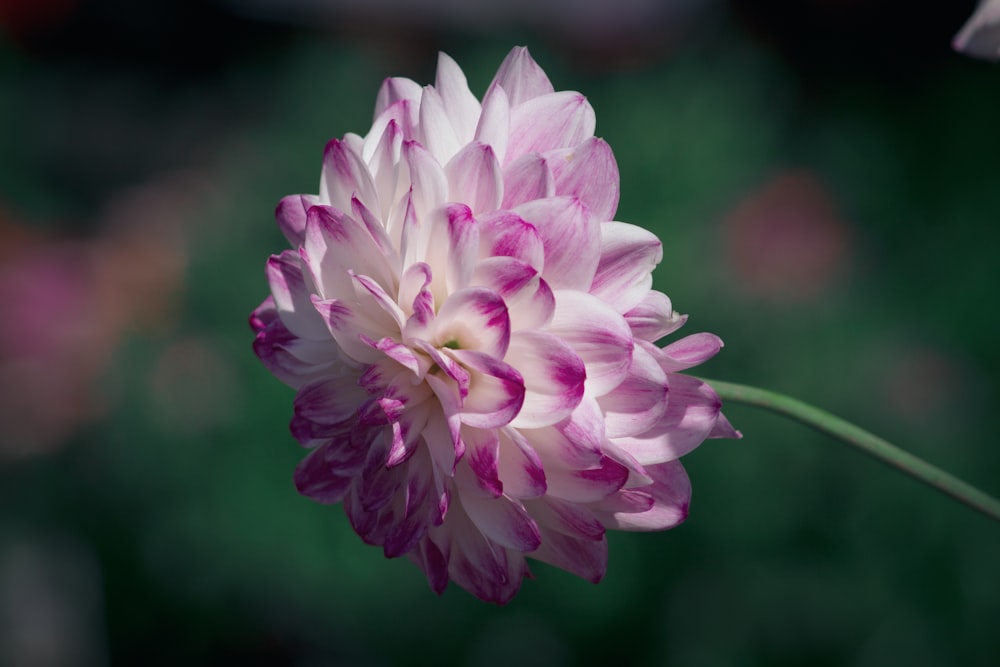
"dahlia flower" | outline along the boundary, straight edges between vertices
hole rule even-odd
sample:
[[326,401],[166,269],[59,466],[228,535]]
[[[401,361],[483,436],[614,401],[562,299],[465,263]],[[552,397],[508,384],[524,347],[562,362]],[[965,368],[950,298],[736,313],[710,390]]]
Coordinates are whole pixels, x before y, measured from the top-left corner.
[[388,78],[378,93],[372,127],[365,137],[350,133],[326,145],[318,195],[292,195],[279,202],[275,218],[292,247],[268,259],[266,271],[272,293],[251,315],[255,351],[267,368],[297,391],[290,431],[309,452],[293,474],[299,492],[321,503],[343,503],[351,525],[366,543],[383,547],[386,557],[407,556],[423,569],[432,589],[441,593],[451,579],[481,599],[504,604],[515,595],[533,557],[597,583],[606,572],[606,529],[649,531],[675,527],[687,514],[691,485],[679,458],[710,437],[739,437],[721,413],[718,395],[704,382],[679,373],[717,354],[723,343],[712,333],[694,334],[661,348],[653,343],[685,324],[665,294],[652,290],[651,271],[663,256],[659,239],[644,229],[614,220],[620,188],[617,166],[609,145],[594,136],[595,113],[578,92],[557,92],[525,48],[515,48],[504,60],[481,102],[470,91],[463,73],[451,57],[441,54],[434,86],[422,87],[407,78]]

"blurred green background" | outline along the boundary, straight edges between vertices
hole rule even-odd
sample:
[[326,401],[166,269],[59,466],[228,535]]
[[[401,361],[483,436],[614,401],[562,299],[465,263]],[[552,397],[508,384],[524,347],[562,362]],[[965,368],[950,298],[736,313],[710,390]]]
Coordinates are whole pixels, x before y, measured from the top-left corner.
[[684,459],[695,487],[689,521],[663,534],[612,534],[608,575],[597,587],[542,564],[508,607],[485,605],[455,586],[436,597],[417,568],[360,543],[339,507],[322,507],[297,495],[290,476],[302,453],[287,431],[293,393],[268,374],[251,352],[247,315],[267,293],[263,262],[286,244],[273,223],[272,209],[283,194],[317,191],[323,143],[348,131],[367,132],[378,85],[389,74],[431,83],[438,49],[456,58],[479,96],[511,45],[525,43],[559,89],[582,90],[597,110],[598,132],[615,150],[623,181],[618,218],[654,229],[665,245],[655,281],[691,319],[685,330],[718,332],[727,346],[700,374],[782,390],[851,419],[994,494],[1000,493],[1000,453],[993,424],[1000,392],[1000,321],[994,295],[1000,284],[1000,67],[954,54],[948,44],[975,4],[811,0],[541,3],[355,2],[2,0],[0,9],[0,665],[41,665],[574,665],[602,661],[633,665],[1000,665],[1000,525],[806,428],[736,405],[725,410],[744,440],[710,441]]

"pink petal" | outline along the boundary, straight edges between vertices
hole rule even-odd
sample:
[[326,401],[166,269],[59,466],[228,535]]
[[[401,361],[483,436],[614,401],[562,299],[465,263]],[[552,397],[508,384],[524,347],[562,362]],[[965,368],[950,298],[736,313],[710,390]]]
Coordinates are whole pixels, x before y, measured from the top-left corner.
[[500,497],[503,492],[503,485],[499,476],[499,439],[496,429],[479,429],[462,427],[462,438],[465,444],[465,455],[462,460],[466,465],[460,466],[456,473],[457,477],[464,471],[468,471],[467,479],[471,479],[471,483],[466,483],[463,487],[463,498],[478,494],[490,498]]
[[380,324],[370,319],[365,313],[343,301],[335,299],[325,300],[314,297],[313,306],[324,320],[329,331],[343,352],[353,360],[363,363],[374,363],[384,355],[365,342],[365,339],[375,340],[382,330]]
[[516,428],[539,428],[554,424],[569,416],[579,404],[583,397],[586,374],[583,362],[569,346],[556,336],[538,331],[521,331],[512,336],[505,361],[522,371],[525,383],[524,405],[510,425]]
[[439,53],[438,63],[435,82],[435,88],[439,95],[459,143],[465,144],[471,141],[480,117],[480,103],[469,89],[466,78],[461,69],[453,59],[444,53]]
[[546,157],[553,174],[556,194],[576,197],[585,203],[590,209],[593,216],[600,221],[608,221],[613,219],[619,201],[619,171],[611,149],[603,139],[592,137],[576,146],[549,153]]
[[554,89],[548,78],[540,66],[534,61],[525,47],[514,47],[499,67],[491,85],[498,85],[505,90],[513,106],[542,95],[552,93]]
[[475,213],[495,211],[500,205],[503,186],[503,179],[499,164],[492,148],[488,145],[473,141],[460,150],[445,166],[445,173],[448,179],[450,200],[465,203]]
[[477,351],[460,349],[446,351],[470,373],[470,388],[459,415],[461,423],[478,428],[497,428],[510,422],[521,408],[524,398],[524,382],[520,373],[511,366],[489,355]]
[[408,554],[413,561],[425,572],[429,585],[434,592],[440,595],[446,588],[449,580],[447,559],[439,548],[426,536],[419,544],[417,548]]
[[995,0],[983,0],[955,37],[953,41],[953,48],[970,56],[991,60],[1000,60],[1000,3]]
[[324,154],[319,196],[321,201],[329,204],[341,211],[351,210],[351,199],[356,196],[370,209],[379,210],[379,196],[367,165],[357,153],[340,140],[334,139],[327,144]]
[[634,225],[618,222],[608,222],[601,225],[601,243],[600,258],[593,281],[590,287],[590,293],[610,304],[619,312],[624,313],[639,305],[649,292],[652,285],[652,271],[662,258],[662,246],[658,238],[650,232]]
[[607,566],[607,543],[605,539],[595,540],[577,538],[562,534],[554,530],[542,529],[542,544],[538,549],[530,554],[531,558],[556,566],[593,583],[598,583],[604,576]]
[[376,242],[363,224],[335,208],[326,206],[313,206],[308,213],[303,256],[321,297],[326,298],[355,298],[355,286],[348,270],[371,277],[386,289],[394,286],[395,274],[386,261]]
[[302,388],[297,394],[294,401],[294,409],[296,416],[321,424],[337,424],[354,416],[367,397],[366,392],[346,378],[337,376],[312,383]]
[[587,394],[594,397],[600,397],[617,388],[627,377],[632,358],[633,342],[631,332],[623,317],[602,301],[588,294],[565,290],[556,292],[556,309],[552,320],[546,330],[568,343],[584,362],[587,376],[586,385]]
[[353,483],[360,464],[345,466],[340,450],[343,445],[338,442],[332,442],[315,449],[298,464],[294,476],[294,482],[299,493],[323,504],[332,504],[341,502]]
[[735,429],[726,417],[721,412],[713,429],[708,436],[708,438],[725,438],[740,439],[743,437],[741,432]]
[[502,496],[497,498],[486,498],[474,496],[463,496],[462,503],[469,517],[486,538],[504,547],[523,552],[533,551],[539,547],[541,539],[537,525],[520,503]]
[[554,197],[525,203],[513,210],[536,228],[542,240],[545,254],[542,276],[553,289],[570,289],[587,291],[593,280],[600,258],[601,234],[600,223],[591,216],[587,208],[578,199],[563,197]]
[[687,316],[679,314],[672,310],[671,300],[663,293],[656,291],[649,291],[638,304],[625,313],[625,318],[631,329],[635,338],[647,341],[654,342],[680,328],[687,321]]
[[518,157],[531,152],[544,153],[548,151],[576,146],[593,135],[596,123],[595,111],[583,95],[572,91],[562,91],[539,96],[512,107],[510,121],[510,136],[506,160],[511,162]]
[[411,185],[410,197],[414,215],[419,220],[425,218],[432,209],[447,201],[448,183],[441,164],[432,153],[415,141],[406,141],[403,145],[403,158],[402,165],[406,166],[405,175],[400,175],[401,184],[408,180]]
[[[623,491],[591,506],[595,514],[608,528],[621,530],[640,531],[657,531],[673,527],[684,521],[688,514],[691,494],[691,486],[689,478],[680,461],[671,461],[664,463],[645,467],[648,473],[654,480],[653,484],[635,489]],[[653,504],[646,510],[628,496],[640,494],[650,497]]]
[[623,487],[629,476],[629,469],[608,457],[603,457],[596,467],[580,470],[569,470],[557,467],[546,467],[547,497],[556,497],[573,503],[599,501]]
[[425,86],[422,92],[419,111],[419,136],[421,144],[435,157],[438,163],[442,165],[446,163],[452,158],[462,145],[449,118],[444,102],[437,91],[432,86]]
[[670,461],[681,457],[700,445],[714,429],[720,412],[721,402],[713,390],[705,382],[680,374],[672,374],[668,376],[669,388],[667,408],[661,420],[650,430],[642,434],[615,439],[615,443],[630,453],[644,466]]
[[404,100],[415,103],[419,102],[422,91],[422,87],[413,80],[402,77],[391,77],[384,80],[377,95],[374,116],[375,120],[382,115],[388,108]]
[[545,474],[540,459],[528,442],[516,429],[505,427],[499,430],[498,473],[503,485],[503,490],[509,497],[522,499],[539,497],[546,492]]
[[666,373],[661,369],[655,357],[641,345],[637,344],[633,351],[632,362],[625,380],[613,391],[599,398],[598,401],[605,415],[607,437],[612,438],[639,434],[647,431],[655,425],[666,410],[668,398],[667,379]]
[[487,91],[483,99],[481,113],[474,137],[475,141],[491,146],[498,161],[502,164],[505,158],[509,134],[510,104],[505,90],[497,85],[493,85]]
[[542,239],[536,227],[517,215],[508,211],[499,211],[478,217],[480,232],[480,258],[484,259],[499,256],[512,257],[528,264],[540,272],[543,266],[545,253]]
[[603,457],[602,446],[604,441],[603,416],[594,399],[584,399],[572,416],[555,425],[536,429],[518,429],[517,431],[538,458],[548,477],[548,472],[559,468],[575,470],[598,466]]
[[456,583],[484,601],[505,605],[514,597],[527,570],[524,558],[520,553],[512,552],[485,538],[463,511],[461,520],[457,519],[458,511],[454,511],[449,516],[454,517],[449,546],[449,574]]
[[440,309],[429,333],[430,341],[434,346],[477,351],[492,358],[503,359],[510,341],[510,322],[504,300],[493,291],[478,286],[461,290],[452,294]]
[[555,298],[551,290],[535,269],[529,265],[514,258],[500,256],[483,260],[478,263],[472,278],[473,284],[481,285],[497,293],[506,302],[512,330],[536,329],[544,326],[551,320],[555,307]]
[[270,257],[266,265],[266,273],[273,297],[275,309],[289,331],[298,336],[314,340],[322,340],[328,336],[325,325],[312,306],[311,301],[312,284],[303,274],[301,261],[296,252],[291,250],[286,250],[280,255]]
[[303,245],[307,210],[319,202],[319,197],[312,195],[290,195],[281,199],[275,211],[275,215],[278,226],[292,247],[297,247]]
[[503,172],[503,195],[501,208],[510,209],[524,203],[556,195],[555,181],[547,160],[537,153],[529,153],[518,158],[504,167]]
[[332,367],[339,362],[336,343],[332,338],[316,341],[301,338],[291,333],[278,316],[274,304],[273,297],[268,297],[251,315],[251,324],[255,332],[253,347],[254,351],[268,370],[284,383],[294,388],[298,388],[316,379],[326,376]]
[[701,364],[715,356],[723,346],[722,340],[716,335],[709,333],[700,333],[690,335],[671,344],[661,349],[650,346],[650,349],[655,349],[656,357],[662,369],[668,373],[675,373]]
[[535,500],[527,501],[525,505],[540,527],[572,537],[590,540],[601,540],[605,534],[605,527],[594,515],[589,509],[576,503],[569,502],[553,497],[545,497]]

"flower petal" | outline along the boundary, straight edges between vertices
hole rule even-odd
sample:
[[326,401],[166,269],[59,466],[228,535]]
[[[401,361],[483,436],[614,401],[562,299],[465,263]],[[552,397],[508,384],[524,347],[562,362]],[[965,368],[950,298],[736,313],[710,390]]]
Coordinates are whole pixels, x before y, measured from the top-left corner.
[[539,428],[554,424],[569,416],[583,398],[586,375],[584,364],[571,347],[554,335],[538,331],[521,331],[512,336],[505,360],[516,368],[523,369],[525,388],[524,404],[511,425],[516,428]]
[[668,398],[667,375],[661,368],[653,354],[638,343],[633,350],[632,362],[625,379],[615,390],[600,397],[598,401],[605,415],[607,437],[615,438],[643,433],[655,425],[666,410]]
[[303,274],[301,259],[295,251],[287,250],[278,255],[270,257],[265,268],[271,290],[276,311],[290,332],[297,336],[313,340],[321,340],[327,337],[326,327],[312,306],[310,298],[312,291],[312,285]]
[[591,137],[578,145],[547,154],[546,157],[554,178],[555,194],[579,198],[589,207],[593,216],[599,221],[609,221],[613,219],[619,201],[619,171],[611,148],[603,139]]
[[717,336],[710,333],[697,333],[685,337],[661,349],[654,346],[649,347],[656,350],[656,357],[662,369],[668,373],[675,373],[701,364],[715,356],[723,348],[723,341]]
[[435,88],[440,96],[444,108],[459,143],[464,145],[471,141],[480,117],[481,108],[479,102],[469,89],[465,75],[455,61],[445,53],[439,53],[435,84]]
[[516,429],[505,427],[499,430],[498,474],[503,486],[504,493],[510,497],[519,499],[534,498],[542,495],[546,492],[545,474],[540,459],[528,442]]
[[615,439],[616,443],[634,456],[647,469],[651,465],[676,459],[686,454],[701,444],[714,429],[720,412],[721,402],[709,385],[697,379],[679,374],[668,375],[669,388],[667,408],[660,420],[655,426],[645,433]]
[[525,203],[515,208],[514,212],[536,228],[542,240],[545,254],[542,276],[553,289],[570,289],[587,291],[593,281],[600,257],[601,236],[600,223],[592,217],[586,206],[578,199],[566,197],[554,197]]
[[510,322],[505,302],[500,296],[491,290],[479,287],[471,287],[454,293],[442,306],[427,335],[430,343],[435,346],[463,350],[473,350],[497,359],[503,359],[510,342]]
[[437,90],[430,86],[424,86],[422,93],[419,111],[419,132],[420,142],[436,159],[439,164],[444,165],[452,158],[462,145],[449,118],[445,104]]
[[502,164],[506,155],[509,134],[510,112],[510,105],[507,94],[502,87],[493,84],[487,91],[483,99],[481,113],[474,137],[475,141],[491,146],[498,161]]
[[310,207],[319,203],[319,196],[301,194],[287,196],[281,199],[275,211],[275,215],[278,226],[292,247],[298,247],[303,245],[307,213]]
[[486,538],[504,547],[523,552],[530,552],[538,548],[541,542],[538,526],[521,504],[503,496],[496,498],[488,498],[473,496],[463,496],[462,503],[469,517]]
[[503,187],[503,180],[499,163],[493,150],[489,145],[473,142],[461,149],[445,166],[445,172],[449,185],[449,200],[460,201],[469,206],[474,214],[494,211],[500,206]]
[[557,336],[570,345],[583,361],[586,369],[586,391],[589,396],[600,397],[617,388],[627,377],[632,358],[633,340],[630,330],[623,317],[602,301],[588,294],[568,290],[556,291],[556,310],[546,331]]
[[680,328],[687,321],[687,316],[679,314],[672,310],[672,303],[666,295],[657,291],[649,291],[638,304],[625,313],[625,318],[631,329],[635,338],[647,341],[654,342]]
[[319,198],[324,204],[328,204],[343,212],[351,209],[351,199],[356,196],[371,210],[379,210],[379,197],[368,167],[361,157],[342,140],[334,139],[328,143],[324,152]]
[[593,583],[599,583],[606,571],[608,553],[606,539],[595,540],[583,539],[565,535],[553,530],[541,529],[542,543],[538,549],[530,554],[531,558],[554,565]]
[[571,91],[562,91],[539,96],[512,107],[510,119],[510,135],[506,160],[510,162],[524,154],[533,152],[542,153],[553,150],[572,147],[593,136],[596,123],[594,110],[585,97],[579,93]]
[[[688,514],[691,495],[691,486],[689,478],[680,461],[670,461],[662,464],[646,466],[646,471],[653,480],[653,484],[635,489],[621,491],[591,506],[595,514],[608,528],[635,531],[656,531],[673,527],[684,521]],[[638,505],[628,496],[637,494],[647,495],[653,502],[648,509],[642,509],[642,505]]]
[[516,369],[492,356],[478,351],[461,349],[455,350],[444,350],[468,371],[470,376],[470,387],[459,416],[463,424],[479,428],[497,428],[508,423],[516,416],[522,405],[525,391],[523,378]]
[[540,66],[534,61],[525,47],[514,47],[500,65],[491,85],[499,85],[505,90],[510,99],[510,105],[517,105],[539,96],[552,93],[554,89],[549,79]]
[[496,256],[512,257],[528,264],[539,272],[543,269],[545,252],[542,239],[536,227],[517,215],[508,211],[499,211],[478,217],[480,232],[480,259],[487,260]]
[[662,246],[658,238],[650,232],[634,225],[618,222],[606,222],[600,226],[601,238],[600,259],[589,292],[609,304],[613,305],[618,312],[625,313],[640,304],[652,286],[652,271],[662,258]]
[[501,209],[511,209],[521,204],[539,199],[551,197],[556,194],[555,182],[547,160],[537,153],[529,153],[518,158],[504,167],[503,172],[503,195]]
[[512,330],[536,329],[544,326],[551,320],[555,307],[555,298],[550,288],[533,267],[512,257],[492,257],[478,263],[472,278],[473,284],[485,287],[497,293],[506,303]]

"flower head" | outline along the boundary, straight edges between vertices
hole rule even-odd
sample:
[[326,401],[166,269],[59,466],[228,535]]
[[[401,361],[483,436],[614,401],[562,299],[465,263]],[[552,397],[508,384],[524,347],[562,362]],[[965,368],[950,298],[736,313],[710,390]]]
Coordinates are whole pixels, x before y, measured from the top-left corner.
[[653,343],[685,323],[665,294],[651,290],[651,272],[662,256],[660,241],[648,231],[613,219],[618,201],[619,172],[608,144],[594,136],[595,111],[579,92],[557,92],[525,48],[515,48],[504,60],[481,102],[471,93],[461,70],[449,56],[440,55],[435,85],[423,87],[408,79],[389,78],[380,87],[371,131],[332,140],[325,149],[319,194],[286,196],[277,207],[277,222],[293,248],[271,257],[266,266],[272,294],[251,315],[256,354],[275,375],[297,390],[291,432],[309,451],[293,476],[300,492],[322,503],[343,503],[351,524],[364,541],[417,562],[438,593],[452,580],[482,599],[502,603],[514,597],[533,557],[597,582],[607,569],[606,529],[659,530],[679,524],[687,514],[691,486],[679,458],[710,437],[738,436],[720,412],[720,400],[707,384],[679,373],[717,354],[723,343],[713,334],[693,334],[661,349]]

